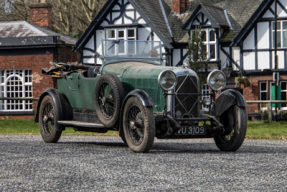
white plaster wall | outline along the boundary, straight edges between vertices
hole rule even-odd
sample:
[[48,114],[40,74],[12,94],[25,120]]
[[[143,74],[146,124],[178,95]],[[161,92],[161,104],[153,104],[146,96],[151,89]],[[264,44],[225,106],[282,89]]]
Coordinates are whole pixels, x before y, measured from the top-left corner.
[[245,52],[243,55],[243,69],[246,70],[255,70],[255,52]]
[[[284,59],[285,61],[284,56],[284,51],[277,51],[278,59],[278,65],[279,69],[284,69]],[[274,56],[275,52],[273,50],[272,55],[272,69],[275,69],[274,60]]]
[[264,18],[273,18],[275,16],[268,10],[267,10],[263,17]]
[[115,5],[113,9],[114,10],[120,10],[120,7],[117,5]]
[[259,70],[268,69],[270,68],[269,63],[270,55],[269,57],[269,52],[258,52],[258,68]]
[[84,48],[86,48],[93,49],[93,51],[95,47],[94,46],[94,36],[91,37],[91,38],[85,46]]
[[126,14],[127,16],[133,18],[134,20],[134,11],[127,11]]
[[267,22],[259,22],[257,25],[257,35],[258,43],[257,45],[258,49],[268,49],[269,47],[269,23]]
[[134,7],[130,4],[125,8],[128,9],[134,9]]
[[86,50],[83,51],[83,56],[95,56],[95,52],[94,54],[93,52]]
[[[225,68],[225,65],[227,57],[221,50],[221,47],[220,50],[220,54],[221,66],[224,66]],[[229,52],[229,48],[227,47],[225,48],[224,46],[223,48],[228,54]]]
[[95,59],[93,58],[85,59],[87,58],[83,59],[83,62],[86,64],[94,64],[95,63]]
[[145,28],[139,28],[138,31],[138,40],[147,40],[147,39],[151,32],[151,28],[149,27]]
[[137,19],[142,16],[137,12],[136,13],[136,19]]
[[[97,43],[96,47],[96,51],[101,55],[103,54],[102,51],[102,39],[105,39],[105,31],[103,30],[97,30],[96,33],[96,38],[97,42],[95,43]],[[102,64],[102,59],[101,61],[98,57],[97,59],[97,64]]]
[[[239,67],[240,67],[240,48],[238,47],[233,47],[232,50],[232,57],[235,62],[236,62]],[[232,67],[234,71],[239,71],[239,68],[234,64],[232,64]]]
[[173,65],[176,66],[180,60],[181,59],[180,50],[181,49],[174,49],[173,52]]
[[249,34],[245,40],[244,39],[243,45],[243,49],[255,49],[254,40],[254,28]]
[[[277,6],[278,16],[281,17],[286,17],[287,15],[283,9],[278,5]],[[280,0],[281,3],[283,3],[281,4],[285,6],[285,10],[287,7],[287,0]]]
[[[283,9],[278,5],[277,6],[278,17],[286,17],[287,15]],[[264,18],[270,18],[272,17],[273,19],[274,15],[268,10],[267,10],[263,17]],[[285,9],[287,9],[287,0],[280,0],[281,4],[285,6]],[[275,13],[275,4],[274,2],[271,6],[271,8]]]

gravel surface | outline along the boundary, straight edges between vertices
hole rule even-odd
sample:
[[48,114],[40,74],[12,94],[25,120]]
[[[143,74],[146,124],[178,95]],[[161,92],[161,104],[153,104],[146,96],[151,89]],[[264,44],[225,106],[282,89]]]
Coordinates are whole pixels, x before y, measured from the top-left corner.
[[195,140],[156,140],[153,149],[147,154],[137,154],[130,151],[119,137],[77,137],[63,136],[58,144],[45,144],[39,136],[12,136],[0,135],[0,191],[122,191],[243,191],[285,191],[287,187],[287,141],[255,141],[247,140],[238,152],[232,153],[219,152],[212,139]]

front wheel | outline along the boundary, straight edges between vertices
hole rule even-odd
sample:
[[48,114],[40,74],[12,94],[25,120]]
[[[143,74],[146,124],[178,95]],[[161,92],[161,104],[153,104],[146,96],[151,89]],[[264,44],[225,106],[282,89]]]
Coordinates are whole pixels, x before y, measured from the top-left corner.
[[221,135],[216,136],[214,139],[217,146],[221,151],[235,151],[239,149],[243,143],[244,141],[247,129],[247,116],[246,109],[235,105],[231,108],[220,117],[220,120],[224,126],[225,130],[225,133]]
[[60,126],[57,122],[59,117],[58,116],[59,113],[58,112],[51,96],[47,95],[48,96],[45,96],[41,103],[40,107],[39,116],[39,122],[40,132],[43,140],[47,143],[56,143],[60,138],[62,133],[63,132],[58,130],[62,130]]
[[145,153],[149,151],[153,144],[155,135],[155,120],[153,115],[153,111],[151,107],[147,107],[143,106],[141,102],[138,98],[134,97],[130,97],[132,98],[129,98],[124,108],[123,119],[123,123],[124,135],[127,143],[129,147],[132,151],[137,152]]

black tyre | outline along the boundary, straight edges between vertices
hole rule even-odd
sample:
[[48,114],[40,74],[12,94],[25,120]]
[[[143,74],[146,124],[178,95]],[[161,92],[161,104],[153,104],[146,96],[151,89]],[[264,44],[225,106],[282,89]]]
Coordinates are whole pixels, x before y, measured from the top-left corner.
[[221,121],[226,131],[223,135],[216,136],[214,139],[217,146],[221,151],[235,151],[239,149],[243,143],[244,141],[247,129],[247,116],[246,109],[235,105],[229,110],[220,117]]
[[46,95],[48,96],[45,96],[41,103],[40,107],[39,116],[39,122],[40,132],[43,140],[47,143],[57,143],[60,138],[62,133],[63,132],[58,130],[62,130],[62,128],[57,122],[59,117],[58,116],[59,112],[55,106],[55,105],[51,97],[52,96]]
[[117,76],[116,76],[112,74],[103,74],[98,80],[95,90],[95,103],[96,113],[99,119],[105,127],[110,128],[114,128],[117,124],[119,119],[120,113],[121,104],[123,100],[124,94],[123,86]]
[[149,151],[153,144],[155,135],[155,119],[154,119],[152,107],[147,107],[143,106],[141,102],[138,98],[134,97],[130,97],[132,98],[129,98],[124,108],[123,119],[123,123],[124,135],[127,143],[129,147],[132,151],[137,152],[145,153]]
[[124,133],[120,133],[119,135],[122,140],[126,145],[127,143],[127,141],[126,141]]

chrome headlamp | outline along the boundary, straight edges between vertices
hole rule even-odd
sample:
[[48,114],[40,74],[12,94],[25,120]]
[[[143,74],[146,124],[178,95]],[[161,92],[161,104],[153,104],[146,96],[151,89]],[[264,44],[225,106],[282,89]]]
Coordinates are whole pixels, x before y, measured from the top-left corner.
[[174,72],[169,70],[166,70],[162,72],[161,73],[158,78],[158,82],[161,88],[165,90],[165,91],[169,91],[175,88],[175,87],[177,83],[177,78]]
[[226,77],[224,73],[222,71],[218,70],[215,70],[213,71],[208,75],[207,82],[209,86],[209,87],[215,91],[219,91],[223,89],[226,85]]

